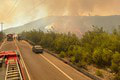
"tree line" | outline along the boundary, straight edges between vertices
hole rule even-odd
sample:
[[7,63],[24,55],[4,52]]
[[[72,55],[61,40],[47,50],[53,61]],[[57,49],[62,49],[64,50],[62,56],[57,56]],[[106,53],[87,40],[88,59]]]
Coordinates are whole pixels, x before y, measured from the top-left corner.
[[108,33],[103,30],[103,28],[100,28],[93,26],[93,30],[91,31],[86,32],[82,37],[83,38],[79,38],[74,34],[70,33],[70,32],[66,34],[62,33],[57,33],[49,31],[50,32],[44,32],[40,30],[39,31],[35,30],[24,32],[21,33],[25,38],[35,43],[35,44],[39,44],[39,45],[43,46],[43,47],[55,52],[57,54],[62,58],[66,57],[69,61],[79,67],[81,67],[85,68],[87,66],[85,65],[90,65],[90,64],[94,65],[98,67],[105,68],[110,68],[113,73],[114,71],[116,78],[115,76],[115,80],[120,80],[120,28],[116,29],[114,29],[112,33]]

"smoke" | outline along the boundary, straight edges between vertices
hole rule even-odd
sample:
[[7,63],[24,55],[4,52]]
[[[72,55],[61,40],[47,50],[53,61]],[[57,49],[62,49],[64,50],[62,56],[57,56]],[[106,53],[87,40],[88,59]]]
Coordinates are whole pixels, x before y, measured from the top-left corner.
[[[14,26],[26,23],[27,22],[34,21],[32,20],[38,19],[42,17],[51,16],[93,16],[98,15],[102,16],[113,15],[119,15],[120,13],[120,0],[0,0],[0,21],[4,21],[7,25],[8,26],[12,24],[12,26]],[[5,16],[7,16],[9,12],[12,7],[16,7],[15,8],[8,17]],[[16,6],[14,6],[15,1],[17,1],[17,2]]]
[[[0,20],[1,22],[4,21],[4,20],[6,16],[9,12],[9,8],[10,10],[12,3],[11,5],[7,3],[9,2],[10,3],[12,2],[9,1],[7,2],[3,0],[0,0],[0,3],[2,3],[0,5]],[[10,16],[9,18],[9,22],[11,22],[12,18]],[[1,5],[2,4],[3,4],[5,5]],[[7,7],[7,8],[6,9],[6,7]]]
[[120,0],[51,0],[46,4],[44,5],[47,6],[50,16],[51,14],[54,15],[64,15],[64,14],[69,16],[73,15],[71,16],[87,15],[91,14],[92,15],[113,15],[117,14],[116,15],[120,14],[120,9],[119,11],[120,5],[119,7],[120,3]]

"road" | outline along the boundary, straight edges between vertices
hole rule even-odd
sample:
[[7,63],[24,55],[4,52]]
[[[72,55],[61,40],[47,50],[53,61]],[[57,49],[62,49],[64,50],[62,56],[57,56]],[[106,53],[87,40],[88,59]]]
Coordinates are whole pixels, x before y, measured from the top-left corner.
[[19,50],[25,65],[25,68],[27,72],[27,74],[30,80],[91,80],[91,79],[79,72],[70,66],[66,64],[49,54],[45,52],[42,54],[37,54],[33,53],[31,49],[31,44],[30,46],[27,42],[23,41],[17,42],[19,41],[14,41],[10,42],[6,41],[5,42],[1,48],[1,52],[3,50]]

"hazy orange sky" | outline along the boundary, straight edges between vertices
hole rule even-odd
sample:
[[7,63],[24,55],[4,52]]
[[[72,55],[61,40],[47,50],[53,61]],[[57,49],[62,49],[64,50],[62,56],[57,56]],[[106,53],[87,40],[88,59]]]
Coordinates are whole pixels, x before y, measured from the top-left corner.
[[0,22],[4,22],[4,29],[7,28],[13,27],[24,24],[28,22],[33,21],[33,20],[48,16],[90,16],[88,15],[93,16],[97,15],[101,16],[118,15],[120,14],[120,0],[0,0]]

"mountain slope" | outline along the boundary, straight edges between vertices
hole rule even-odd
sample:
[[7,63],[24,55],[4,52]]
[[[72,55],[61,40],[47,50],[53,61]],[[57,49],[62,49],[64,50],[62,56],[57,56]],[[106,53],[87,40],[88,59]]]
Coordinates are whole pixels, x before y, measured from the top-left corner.
[[100,27],[103,27],[106,31],[111,32],[112,30],[120,25],[120,16],[56,16],[52,17],[48,17],[42,18],[38,20],[31,22],[22,26],[17,27],[13,28],[11,28],[4,30],[4,32],[9,33],[19,33],[23,31],[29,31],[35,29],[37,30],[40,29],[44,31],[46,31],[46,29],[49,30],[47,29],[51,29],[57,32],[72,32],[78,34],[76,35],[81,35],[85,32],[89,30],[92,30],[92,25]]

